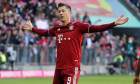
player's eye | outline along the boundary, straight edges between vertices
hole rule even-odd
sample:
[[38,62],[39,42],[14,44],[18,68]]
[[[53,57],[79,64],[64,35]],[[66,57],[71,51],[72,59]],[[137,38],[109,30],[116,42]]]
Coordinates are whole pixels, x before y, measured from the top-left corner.
[[65,12],[65,10],[62,10],[62,12]]
[[59,14],[61,11],[58,11]]

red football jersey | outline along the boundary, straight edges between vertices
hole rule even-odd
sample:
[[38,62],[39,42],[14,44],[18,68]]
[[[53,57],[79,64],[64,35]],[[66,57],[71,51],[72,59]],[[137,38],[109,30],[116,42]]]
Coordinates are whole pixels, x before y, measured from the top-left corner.
[[82,31],[85,27],[87,29],[89,26],[89,24],[85,24],[83,25],[82,23],[78,22],[72,23],[74,22],[70,22],[68,25],[64,26],[58,25],[54,27],[55,34],[56,38],[57,50],[57,58],[56,69],[62,69],[74,67],[80,66],[81,56],[81,46],[83,35]]
[[105,25],[99,26],[98,28],[98,25],[96,30],[96,26],[95,26],[88,24],[80,22],[70,22],[65,26],[57,25],[52,28],[48,30],[39,29],[35,28],[32,29],[32,31],[40,35],[52,36],[56,36],[57,52],[57,56],[56,69],[63,69],[75,67],[80,67],[81,57],[81,45],[84,32],[85,33],[94,32],[98,31],[100,27],[106,27],[102,30],[106,29],[110,29],[108,28],[112,27],[116,25],[113,23]]

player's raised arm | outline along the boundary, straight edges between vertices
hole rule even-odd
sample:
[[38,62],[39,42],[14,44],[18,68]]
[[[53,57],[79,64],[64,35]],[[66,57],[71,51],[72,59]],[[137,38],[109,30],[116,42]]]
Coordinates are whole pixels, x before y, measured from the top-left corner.
[[126,23],[129,19],[128,17],[123,19],[122,17],[125,15],[121,15],[115,22],[108,24],[98,25],[100,26],[91,25],[89,30],[92,32],[100,32],[104,31],[108,29],[110,29],[115,26],[117,25],[121,25]]
[[140,70],[140,58],[137,66],[137,69],[133,83],[134,84],[139,84],[140,80],[139,78]]
[[55,36],[55,34],[53,30],[53,28],[49,29],[50,30],[40,29],[33,27],[32,23],[29,21],[29,23],[27,23],[25,22],[23,26],[23,29],[34,32],[34,33],[45,36]]
[[129,19],[128,17],[123,19],[122,17],[125,15],[121,15],[116,21],[108,24],[98,25],[82,24],[81,23],[82,27],[80,28],[80,32],[83,33],[87,33],[100,32],[110,29],[117,25],[121,25],[126,23]]

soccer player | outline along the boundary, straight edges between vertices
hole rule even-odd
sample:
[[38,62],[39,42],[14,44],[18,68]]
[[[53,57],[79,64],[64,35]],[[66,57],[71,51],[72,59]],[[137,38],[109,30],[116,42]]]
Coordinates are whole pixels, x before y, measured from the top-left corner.
[[136,72],[135,77],[133,83],[134,84],[140,84],[139,82],[140,82],[139,76],[140,72],[140,58],[138,63]]
[[81,44],[84,33],[88,33],[101,32],[111,28],[117,25],[121,25],[127,22],[129,18],[122,19],[123,15],[114,22],[107,24],[97,26],[88,24],[87,23],[77,22],[72,22],[70,19],[72,14],[71,9],[72,8],[68,5],[63,3],[59,3],[58,6],[58,13],[59,19],[60,19],[62,24],[58,24],[56,25],[52,28],[48,30],[40,29],[33,27],[31,22],[28,23],[30,24],[24,23],[24,25],[23,26],[25,30],[29,30],[40,35],[49,36],[56,36],[57,52],[57,57],[56,68],[54,77],[53,84],[77,84],[80,75],[80,71],[81,53]]

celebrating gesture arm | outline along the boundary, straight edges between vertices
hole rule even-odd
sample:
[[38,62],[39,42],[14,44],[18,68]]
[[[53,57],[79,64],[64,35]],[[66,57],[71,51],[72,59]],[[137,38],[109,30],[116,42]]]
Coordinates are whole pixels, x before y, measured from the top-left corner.
[[25,22],[23,26],[23,29],[34,32],[35,33],[39,35],[48,36],[55,36],[55,32],[53,30],[53,28],[52,28],[48,30],[44,29],[40,29],[33,27],[32,23],[31,23],[29,19],[29,23],[27,23]]
[[92,25],[84,23],[79,24],[81,25],[79,28],[80,33],[85,34],[83,33],[88,33],[101,32],[112,28],[117,25],[121,25],[126,23],[129,19],[128,17],[123,19],[122,17],[125,15],[121,15],[116,21],[108,24],[98,25]]

